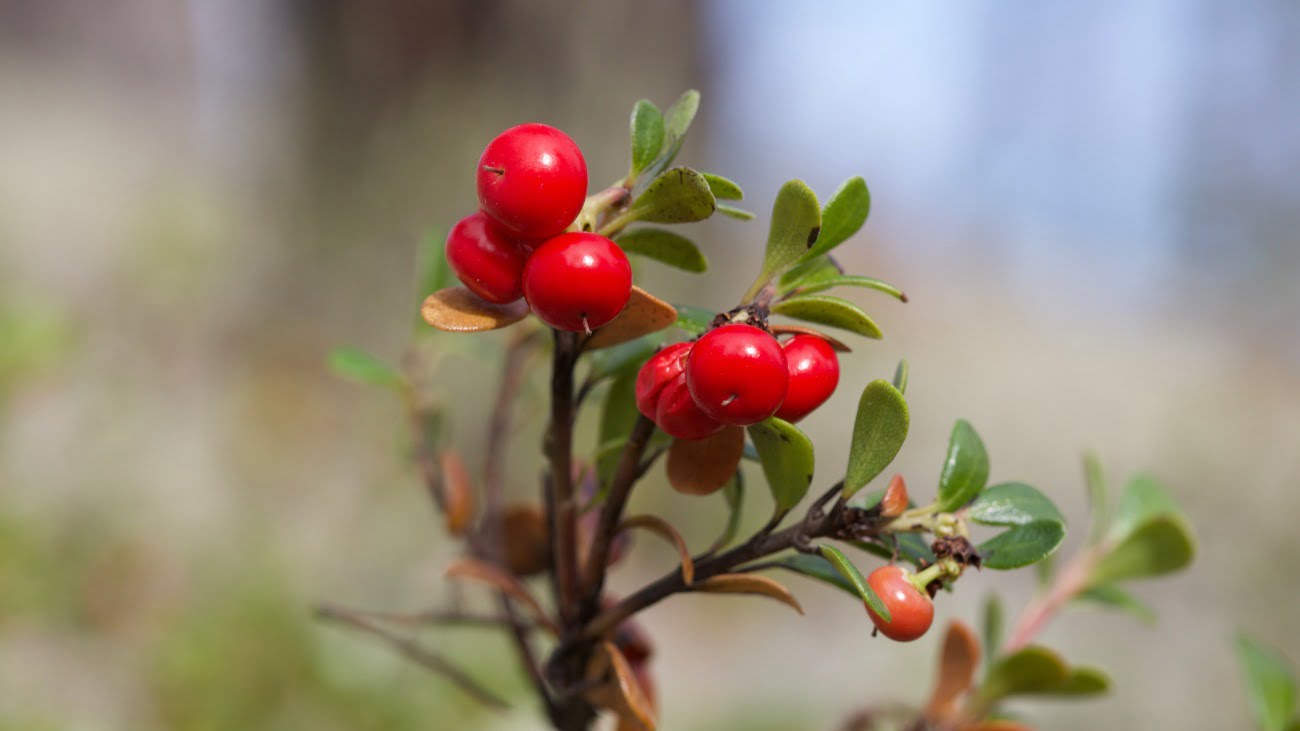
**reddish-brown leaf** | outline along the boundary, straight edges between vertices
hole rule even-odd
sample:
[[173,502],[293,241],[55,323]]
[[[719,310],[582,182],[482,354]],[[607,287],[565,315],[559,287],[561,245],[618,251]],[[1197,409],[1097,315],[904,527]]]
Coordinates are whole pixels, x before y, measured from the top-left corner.
[[442,483],[444,516],[447,531],[454,536],[464,535],[474,516],[474,494],[472,481],[463,459],[457,451],[448,448],[440,454],[440,463],[443,475]]
[[803,609],[792,593],[780,583],[766,577],[750,574],[722,574],[694,583],[692,591],[714,593],[751,594],[765,596],[781,602],[803,614]]
[[852,351],[845,343],[830,335],[810,327],[798,325],[784,324],[769,324],[769,330],[776,336],[788,334],[806,334],[815,336],[824,339],[835,351],[848,353]]
[[632,666],[612,642],[605,641],[594,652],[586,671],[586,680],[594,685],[586,694],[587,699],[595,705],[613,711],[618,718],[618,728],[628,731],[655,731],[656,725],[653,705],[639,684]]
[[538,507],[528,504],[517,504],[505,507],[502,512],[500,538],[503,556],[508,570],[517,576],[526,577],[542,573],[550,566],[551,542],[544,515]]
[[463,287],[458,286],[441,290],[430,295],[424,301],[421,312],[425,321],[435,328],[449,332],[481,332],[505,327],[524,319],[529,313],[529,308],[522,299],[512,303],[501,305],[487,302]]
[[684,539],[674,527],[662,518],[652,515],[640,515],[625,518],[619,526],[619,531],[635,528],[647,529],[673,544],[679,556],[684,585],[690,586],[693,582],[694,574],[694,566],[690,551]]
[[960,701],[973,683],[980,656],[980,642],[968,626],[961,622],[955,621],[949,624],[945,635],[939,660],[935,686],[926,707],[926,717],[940,722],[953,718],[957,713]]
[[881,517],[888,518],[896,518],[908,509],[909,497],[904,479],[901,474],[896,474],[891,480],[883,496],[880,504],[881,510]]
[[620,314],[613,320],[596,330],[594,334],[585,341],[584,347],[589,350],[613,346],[667,328],[677,321],[677,313],[673,306],[634,285],[628,302]]
[[990,720],[967,725],[961,727],[961,731],[1034,731],[1034,729],[1018,722],[1007,720]]
[[713,436],[700,440],[674,440],[668,452],[666,470],[670,485],[679,492],[691,495],[708,495],[720,489],[731,480],[743,455],[744,445],[744,431],[739,427],[728,426]]
[[525,606],[533,615],[538,624],[557,634],[558,630],[553,621],[548,617],[538,601],[518,579],[497,566],[471,558],[461,558],[452,562],[443,574],[449,579],[467,579],[486,583],[505,593]]

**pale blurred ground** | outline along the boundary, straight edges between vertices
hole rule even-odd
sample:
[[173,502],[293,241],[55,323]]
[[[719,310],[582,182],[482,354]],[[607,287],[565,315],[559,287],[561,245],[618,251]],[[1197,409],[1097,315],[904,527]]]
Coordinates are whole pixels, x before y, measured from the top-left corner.
[[[627,109],[643,95],[665,105],[689,85],[704,91],[702,112],[682,160],[738,179],[760,220],[708,222],[693,229],[714,264],[707,278],[687,280],[646,264],[644,283],[672,299],[728,307],[756,268],[772,194],[785,178],[803,177],[825,196],[848,174],[865,174],[876,204],[865,232],[843,249],[849,267],[905,286],[912,303],[857,293],[887,333],[847,360],[841,397],[807,421],[828,484],[844,458],[855,388],[910,358],[913,434],[897,465],[922,498],[934,481],[952,419],[970,418],[990,447],[995,479],[1026,479],[1052,494],[1078,527],[1085,514],[1078,455],[1094,448],[1115,480],[1142,468],[1161,476],[1185,504],[1202,538],[1193,571],[1140,590],[1162,617],[1157,628],[1091,611],[1068,615],[1046,637],[1074,660],[1109,668],[1118,690],[1100,702],[1024,706],[1041,728],[1247,728],[1229,637],[1243,627],[1300,659],[1295,511],[1300,507],[1300,182],[1299,12],[1285,0],[1241,6],[1212,0],[1093,4],[1073,11],[1025,2],[970,8],[831,3],[822,12],[775,3],[294,2],[134,0],[108,8],[69,0],[0,2],[0,730],[537,728],[527,709],[498,720],[368,641],[311,623],[307,608],[318,599],[415,610],[443,597],[437,575],[451,554],[402,455],[405,423],[393,398],[331,377],[322,361],[334,344],[360,344],[395,362],[411,334],[415,250],[425,231],[440,231],[475,204],[470,169],[482,145],[501,128],[530,119],[566,128],[586,150],[595,183],[622,175]],[[920,699],[928,685],[934,638],[903,647],[872,640],[857,603],[795,580],[809,615],[734,599],[672,600],[644,615],[657,640],[665,729],[825,729],[865,702]],[[458,441],[474,464],[493,372],[458,347],[443,368]],[[985,593],[1000,590],[1012,607],[1028,598],[1033,577],[983,572],[940,603],[939,617],[974,621]],[[498,688],[523,690],[500,642],[429,636]],[[654,481],[634,499],[678,517],[691,538],[706,542],[722,516],[718,502],[681,499]],[[624,590],[669,566],[668,553],[647,541],[613,583]],[[520,433],[511,489],[531,496],[539,418]],[[751,523],[767,508],[753,491]]]

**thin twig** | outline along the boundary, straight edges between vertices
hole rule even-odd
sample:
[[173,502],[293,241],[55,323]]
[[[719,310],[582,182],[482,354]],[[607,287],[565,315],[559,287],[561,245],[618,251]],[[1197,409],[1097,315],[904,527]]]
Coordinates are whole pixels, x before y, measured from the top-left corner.
[[417,612],[397,612],[346,607],[326,604],[319,607],[318,613],[325,615],[346,615],[414,628],[429,626],[455,626],[489,628],[501,628],[505,624],[502,618],[498,616],[472,614],[461,611],[436,609]]
[[643,415],[638,415],[618,462],[610,482],[609,492],[602,507],[586,561],[583,585],[585,596],[585,609],[589,612],[598,605],[604,582],[610,549],[629,496],[640,472],[640,462],[650,438],[656,428],[654,422]]

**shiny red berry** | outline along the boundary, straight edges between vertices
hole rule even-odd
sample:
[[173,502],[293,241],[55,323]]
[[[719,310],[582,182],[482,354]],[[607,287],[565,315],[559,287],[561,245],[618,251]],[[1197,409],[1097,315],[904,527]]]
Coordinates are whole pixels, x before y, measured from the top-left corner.
[[743,324],[730,324],[709,331],[694,344],[686,363],[686,376],[690,392],[702,410],[711,417],[724,424],[746,426],[762,421],[775,413],[785,397],[789,379],[785,355],[780,345],[772,335],[754,326]]
[[827,341],[814,335],[798,334],[783,345],[789,374],[789,385],[784,401],[776,413],[777,417],[792,423],[799,421],[827,401],[833,393],[838,383],[840,372],[838,358],[834,350]]
[[512,302],[521,298],[523,273],[531,248],[480,211],[460,220],[451,230],[446,241],[446,258],[453,271],[463,284],[480,297],[490,302],[501,304]]
[[659,393],[654,421],[665,433],[682,440],[697,440],[704,439],[717,433],[723,429],[724,425],[706,414],[698,405],[688,389],[685,375],[680,375],[665,386]]
[[523,281],[524,295],[534,314],[551,327],[571,331],[590,331],[607,323],[620,313],[630,297],[632,278],[630,263],[621,248],[611,240],[594,233],[574,232],[559,235],[546,241],[533,252],[525,267]]
[[932,624],[934,612],[932,600],[910,582],[908,572],[900,566],[889,565],[878,568],[869,575],[867,582],[890,612],[891,620],[887,622],[868,607],[868,612],[874,624],[887,638],[902,642],[914,641],[924,635]]
[[482,209],[498,222],[517,235],[530,239],[541,239],[559,234],[575,220],[585,201],[588,181],[586,163],[576,143],[560,130],[543,124],[529,123],[507,129],[488,144],[479,160],[476,177],[478,196]]
[[658,397],[667,384],[681,376],[684,370],[685,359],[691,348],[691,343],[678,343],[666,347],[650,358],[641,368],[638,374],[635,386],[635,399],[638,410],[647,417],[654,419],[657,411]]

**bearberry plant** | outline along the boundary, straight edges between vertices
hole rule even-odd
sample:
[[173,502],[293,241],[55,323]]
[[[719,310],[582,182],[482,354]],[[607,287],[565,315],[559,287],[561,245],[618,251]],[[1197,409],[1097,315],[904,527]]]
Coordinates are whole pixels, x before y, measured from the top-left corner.
[[[845,384],[858,402],[847,464],[818,463],[813,445],[796,424],[834,396],[842,380],[838,356],[850,346],[824,329],[877,340],[882,331],[861,307],[828,291],[861,287],[906,303],[902,290],[877,279],[844,271],[833,255],[866,221],[871,200],[863,178],[850,178],[822,205],[807,184],[792,179],[776,195],[758,276],[726,312],[667,302],[636,285],[632,259],[651,259],[695,275],[707,271],[706,257],[691,239],[659,225],[696,223],[718,213],[745,222],[755,216],[728,203],[744,197],[736,182],[674,163],[700,100],[691,90],[664,112],[643,99],[631,115],[631,164],[627,176],[589,196],[586,161],[573,139],[549,125],[523,123],[489,141],[475,171],[479,207],[453,226],[424,283],[423,321],[455,338],[509,327],[502,354],[501,380],[488,422],[482,473],[474,477],[450,439],[427,349],[412,348],[400,373],[353,349],[335,352],[334,366],[350,376],[393,386],[405,396],[415,429],[414,460],[450,535],[464,542],[464,554],[445,570],[449,580],[480,583],[493,594],[497,612],[475,615],[455,606],[411,616],[324,606],[322,616],[379,636],[491,706],[505,705],[497,695],[399,630],[426,624],[498,626],[510,637],[550,724],[563,731],[588,730],[603,712],[615,716],[621,729],[654,729],[657,712],[652,645],[636,616],[673,595],[717,593],[766,597],[803,613],[795,594],[769,574],[778,569],[827,582],[859,600],[874,632],[901,643],[923,637],[935,621],[935,601],[970,569],[1014,570],[1048,560],[1065,538],[1065,518],[1042,492],[1018,481],[989,485],[989,458],[973,426],[957,420],[934,489],[913,496],[900,474],[875,487],[908,436],[907,365],[901,361],[891,377]],[[959,622],[947,629],[937,689],[929,704],[903,714],[865,709],[849,727],[995,728],[1004,699],[1023,693],[1088,694],[1107,686],[1099,670],[1071,668],[1051,651],[1031,643],[1040,629],[1068,603],[1085,600],[1141,609],[1118,583],[1182,568],[1192,556],[1188,529],[1166,494],[1148,480],[1136,480],[1076,559],[1060,571],[1003,642],[998,605],[990,602],[984,641],[986,671],[977,683],[979,640]],[[504,477],[515,413],[542,353],[549,358],[543,476],[531,499],[506,499]],[[661,460],[670,487],[691,496],[721,495],[728,517],[710,546],[689,546],[667,515],[627,514],[628,497]],[[624,597],[608,593],[605,579],[629,550],[628,534],[650,532],[676,548],[679,565]],[[739,536],[748,461],[770,493],[770,518],[751,535]],[[574,424],[585,409],[600,413],[596,440],[579,445]],[[1099,477],[1092,476],[1098,515],[1108,515]],[[881,562],[865,576],[858,567],[865,561]]]

